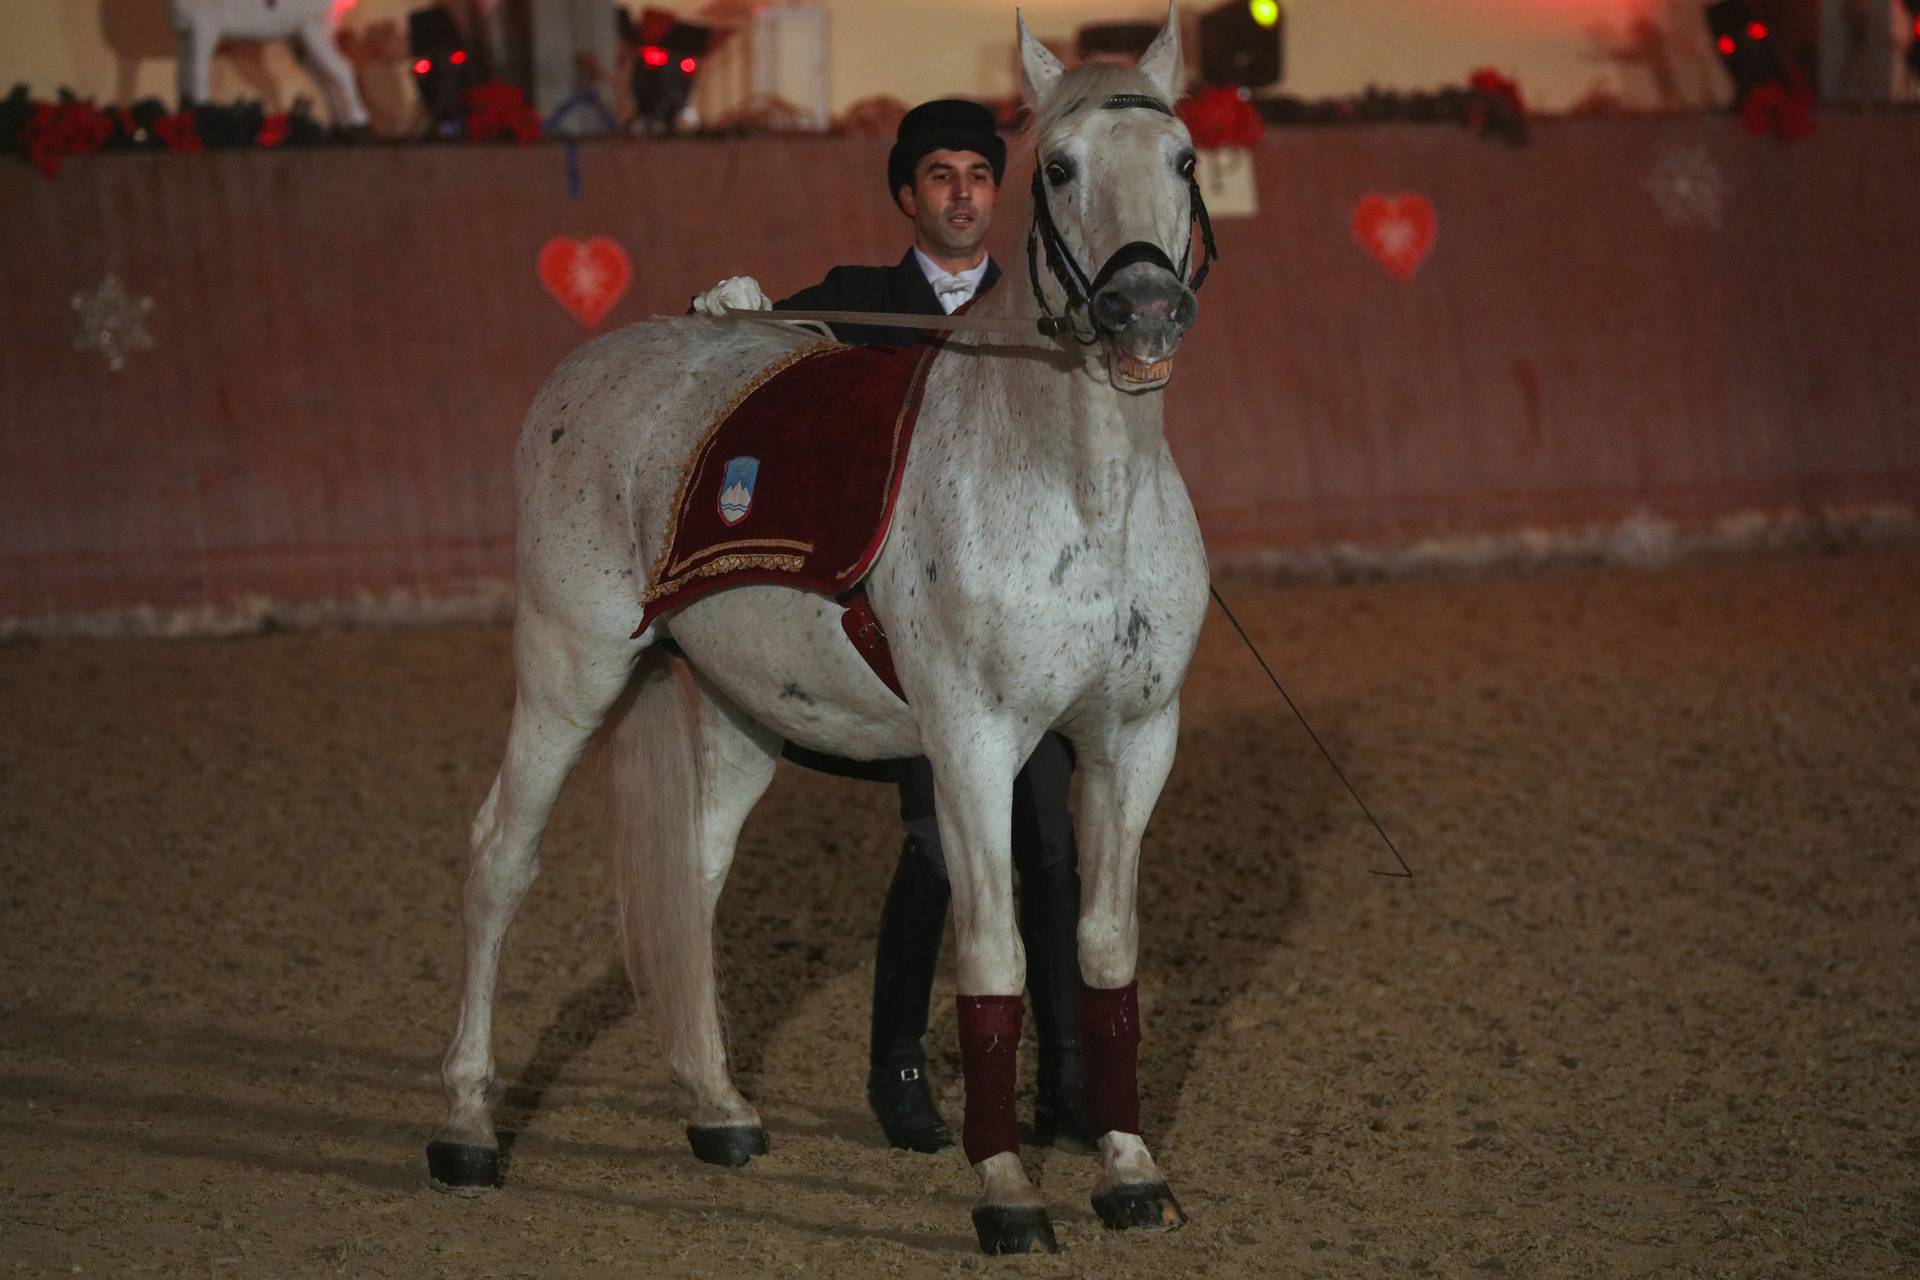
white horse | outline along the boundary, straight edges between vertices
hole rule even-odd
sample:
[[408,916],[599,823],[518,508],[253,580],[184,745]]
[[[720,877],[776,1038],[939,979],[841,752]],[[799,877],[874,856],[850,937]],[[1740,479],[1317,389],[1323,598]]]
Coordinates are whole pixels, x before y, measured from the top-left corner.
[[220,41],[228,39],[257,40],[297,39],[328,99],[329,118],[337,125],[356,127],[367,124],[367,114],[356,87],[352,68],[334,43],[336,0],[169,0],[169,16],[177,41],[177,90],[183,102],[207,103],[210,90],[211,60]]
[[[736,1165],[767,1149],[759,1116],[730,1080],[713,968],[712,917],[743,821],[772,779],[783,742],[868,760],[926,753],[933,767],[955,910],[968,1155],[983,1183],[974,1225],[988,1253],[1055,1247],[1041,1198],[1020,1165],[1013,1093],[1024,963],[1010,880],[1011,782],[1045,730],[1060,729],[1076,746],[1083,788],[1077,826],[1084,888],[1078,929],[1089,1115],[1102,1160],[1093,1202],[1108,1226],[1174,1227],[1185,1219],[1139,1132],[1136,875],[1141,836],[1173,760],[1180,690],[1202,622],[1209,578],[1197,521],[1163,436],[1162,388],[1196,306],[1186,278],[1199,205],[1191,138],[1170,109],[1183,81],[1172,15],[1137,67],[1064,68],[1018,24],[1036,174],[1033,236],[1051,261],[983,298],[974,311],[1026,336],[957,335],[933,357],[889,538],[866,586],[892,638],[903,703],[854,652],[831,600],[780,586],[744,586],[703,597],[633,637],[645,585],[635,575],[658,558],[682,468],[704,429],[760,370],[819,339],[784,324],[692,318],[640,323],[592,343],[568,359],[535,399],[518,446],[517,694],[504,764],[474,823],[465,902],[465,979],[458,1027],[442,1068],[451,1112],[427,1150],[432,1181],[445,1189],[482,1191],[499,1184],[498,1146],[490,1115],[492,1014],[499,954],[511,917],[537,873],[537,844],[565,777],[605,718],[620,822],[616,852],[630,971],[652,991],[675,1078],[691,1095],[688,1137],[701,1159]],[[1037,322],[1059,312],[1068,331],[1042,338]]]

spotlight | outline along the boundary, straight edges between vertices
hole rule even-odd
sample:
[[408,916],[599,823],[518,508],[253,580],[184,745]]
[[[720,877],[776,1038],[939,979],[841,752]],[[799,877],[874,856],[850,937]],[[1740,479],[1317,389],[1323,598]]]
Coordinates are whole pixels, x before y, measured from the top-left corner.
[[682,22],[664,10],[645,8],[636,22],[617,9],[623,38],[636,49],[631,82],[637,118],[648,133],[674,133],[678,116],[686,106],[700,62],[714,43],[713,31],[708,27]]
[[1789,79],[1786,65],[1769,28],[1758,17],[1748,0],[1716,0],[1705,8],[1705,18],[1717,52],[1734,85],[1736,108],[1756,89],[1771,84],[1787,84]]
[[1278,0],[1228,0],[1199,18],[1200,78],[1209,85],[1257,88],[1279,83],[1283,73],[1284,11]]
[[466,90],[484,79],[476,60],[468,55],[460,30],[446,5],[435,5],[411,11],[408,18],[408,36],[414,81],[425,107],[434,133],[447,137],[459,132]]

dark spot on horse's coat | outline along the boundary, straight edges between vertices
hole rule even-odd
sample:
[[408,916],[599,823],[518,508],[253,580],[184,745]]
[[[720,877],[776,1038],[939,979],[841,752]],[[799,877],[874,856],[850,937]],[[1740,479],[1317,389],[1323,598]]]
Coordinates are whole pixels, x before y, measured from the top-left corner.
[[1142,635],[1151,631],[1151,624],[1136,606],[1130,606],[1130,615],[1127,627],[1125,640],[1129,653],[1137,652]]
[[1062,547],[1059,558],[1049,577],[1050,583],[1055,586],[1061,585],[1065,574],[1075,556],[1075,549],[1071,546]]
[[788,682],[783,687],[780,694],[781,699],[796,699],[807,705],[813,705],[814,699],[803,690],[794,682]]
[[554,429],[550,435],[550,443],[556,443],[565,435],[565,429]]
[[937,581],[938,573],[937,563],[930,560],[927,564],[925,569],[927,580],[931,583]]

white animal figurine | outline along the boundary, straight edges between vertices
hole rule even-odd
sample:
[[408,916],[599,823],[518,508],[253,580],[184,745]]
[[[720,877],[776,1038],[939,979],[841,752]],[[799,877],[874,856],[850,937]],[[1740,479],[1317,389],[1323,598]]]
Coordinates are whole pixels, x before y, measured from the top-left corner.
[[334,43],[336,0],[169,0],[169,17],[177,39],[178,91],[183,102],[206,103],[209,94],[212,56],[220,42],[227,39],[260,40],[297,39],[328,100],[329,116],[337,126],[362,127],[369,119],[356,88],[352,69]]

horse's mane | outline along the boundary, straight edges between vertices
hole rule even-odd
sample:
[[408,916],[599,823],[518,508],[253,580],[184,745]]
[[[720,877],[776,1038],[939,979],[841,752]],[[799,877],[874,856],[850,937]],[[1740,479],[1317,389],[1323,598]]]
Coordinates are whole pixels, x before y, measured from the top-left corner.
[[1029,158],[1034,145],[1063,122],[1087,109],[1094,108],[1111,96],[1122,94],[1141,95],[1164,101],[1163,95],[1147,76],[1135,66],[1113,63],[1090,63],[1068,72],[1038,111],[1033,114],[1019,141]]
[[1022,300],[1002,314],[1025,315],[1035,310],[1027,277],[1026,238],[1032,214],[1031,178],[1040,143],[1069,120],[1118,94],[1141,94],[1159,99],[1164,97],[1147,76],[1132,65],[1091,62],[1065,74],[1042,106],[1012,140],[994,220],[990,248],[1007,278],[990,299],[1005,292]]

